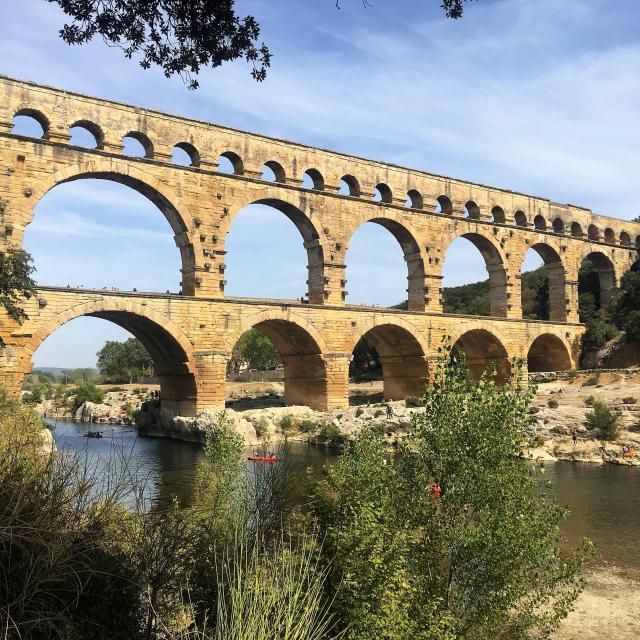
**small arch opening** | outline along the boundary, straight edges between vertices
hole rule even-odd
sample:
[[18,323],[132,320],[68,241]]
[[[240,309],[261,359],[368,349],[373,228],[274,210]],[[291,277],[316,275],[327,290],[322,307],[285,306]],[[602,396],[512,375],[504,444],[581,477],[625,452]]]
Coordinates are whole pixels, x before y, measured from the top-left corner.
[[505,224],[505,213],[503,209],[499,206],[494,206],[491,212],[492,216],[492,220],[494,223]]
[[451,215],[453,212],[453,208],[452,201],[446,195],[440,195],[436,200],[436,213],[440,213],[446,215]]
[[528,220],[526,215],[523,211],[519,210],[515,213],[514,217],[514,221],[516,226],[525,227],[529,226],[528,225]]
[[87,148],[103,149],[104,145],[104,136],[102,131],[98,125],[89,121],[82,120],[73,124],[70,128],[70,132],[71,136],[70,141],[71,145]]
[[464,217],[471,219],[480,219],[481,214],[479,206],[473,201],[469,201],[465,204],[464,213]]
[[584,234],[583,235],[583,230],[581,225],[577,222],[573,222],[571,225],[571,235],[574,237],[578,238],[582,238]]
[[565,230],[565,225],[562,219],[558,217],[553,220],[552,224],[553,232],[557,234],[564,234]]
[[216,170],[218,173],[242,175],[244,171],[244,165],[239,155],[232,151],[228,151],[219,155],[216,165]]
[[200,156],[198,150],[191,144],[186,142],[182,142],[175,145],[172,152],[172,163],[178,165],[183,166],[198,167],[200,164]]
[[623,246],[627,246],[625,247],[631,246],[631,240],[630,236],[627,232],[623,231],[620,234],[620,244]]
[[339,194],[344,196],[359,197],[361,192],[359,184],[357,180],[354,176],[350,175],[344,175],[339,184]]
[[606,228],[604,234],[604,239],[607,244],[615,244],[615,232],[610,228]]
[[546,230],[547,228],[547,224],[546,219],[541,215],[539,214],[535,216],[534,221],[534,228],[537,230]]
[[42,113],[34,109],[25,108],[17,111],[12,121],[12,133],[26,137],[39,138],[46,138],[49,131],[49,121]]
[[379,183],[375,188],[373,192],[373,200],[377,202],[386,203],[392,203],[392,194],[391,190],[387,185],[383,183]]
[[284,169],[278,162],[271,160],[263,164],[261,179],[270,182],[283,183],[286,181],[286,177]]
[[325,185],[323,176],[318,170],[311,168],[306,171],[303,175],[302,182],[304,188],[320,191],[324,190]]
[[141,157],[149,159],[153,157],[153,145],[148,137],[144,134],[140,132],[129,132],[123,139],[124,148],[122,153],[130,157]]
[[588,238],[593,241],[599,241],[600,239],[600,234],[599,230],[597,226],[593,224],[590,224],[588,228]]
[[423,197],[417,190],[413,189],[408,191],[405,201],[405,205],[407,208],[418,209],[423,209]]

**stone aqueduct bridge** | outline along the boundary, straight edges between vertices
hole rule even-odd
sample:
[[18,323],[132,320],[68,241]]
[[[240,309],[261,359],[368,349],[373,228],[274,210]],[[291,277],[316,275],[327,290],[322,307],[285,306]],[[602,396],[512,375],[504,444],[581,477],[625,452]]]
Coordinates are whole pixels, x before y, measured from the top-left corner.
[[[182,293],[178,295],[42,287],[26,307],[29,318],[22,326],[0,317],[0,335],[6,344],[0,362],[8,388],[17,393],[38,345],[65,322],[80,316],[95,316],[116,322],[141,340],[152,356],[162,385],[163,406],[181,415],[224,405],[225,365],[235,342],[251,326],[268,336],[280,351],[284,363],[287,401],[324,409],[348,404],[348,366],[355,343],[365,334],[381,355],[386,397],[395,398],[418,393],[445,334],[464,350],[475,373],[494,360],[506,369],[510,357],[523,357],[532,371],[575,367],[583,326],[578,323],[578,269],[586,257],[598,267],[603,304],[610,298],[620,276],[636,261],[640,225],[594,214],[587,209],[391,165],[5,78],[0,78],[0,240],[4,249],[20,247],[38,201],[58,184],[89,178],[111,180],[132,187],[157,205],[172,227],[182,260]],[[308,255],[308,304],[290,301],[225,298],[225,239],[235,215],[252,202],[276,207],[298,227]],[[402,248],[407,266],[409,312],[346,305],[345,258],[351,236],[365,222],[375,222],[391,232]],[[442,314],[442,265],[447,247],[458,237],[468,238],[480,251],[489,270],[491,317],[483,318]],[[550,286],[550,323],[522,320],[520,274],[524,254],[533,247],[546,263]],[[14,135],[12,122],[18,114],[35,118],[43,127],[42,139]],[[70,145],[70,128],[80,125],[95,136],[96,149]],[[123,138],[132,136],[142,144],[146,157],[123,156]],[[189,154],[191,167],[172,164],[172,151],[177,146]],[[218,166],[221,156],[230,161],[234,173],[223,173]],[[262,180],[264,164],[272,170],[275,180]],[[306,171],[314,187],[304,188],[301,178]]]

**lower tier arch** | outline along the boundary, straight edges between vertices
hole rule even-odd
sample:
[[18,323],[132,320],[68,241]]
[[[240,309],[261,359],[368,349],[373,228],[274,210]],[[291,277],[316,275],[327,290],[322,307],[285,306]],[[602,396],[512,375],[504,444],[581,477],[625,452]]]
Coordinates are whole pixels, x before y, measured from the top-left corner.
[[509,377],[511,370],[511,366],[507,351],[500,340],[492,333],[484,329],[473,329],[462,334],[454,344],[453,348],[459,350],[464,354],[469,377],[474,380],[479,379],[486,370],[493,366],[496,368],[498,382],[505,382]]

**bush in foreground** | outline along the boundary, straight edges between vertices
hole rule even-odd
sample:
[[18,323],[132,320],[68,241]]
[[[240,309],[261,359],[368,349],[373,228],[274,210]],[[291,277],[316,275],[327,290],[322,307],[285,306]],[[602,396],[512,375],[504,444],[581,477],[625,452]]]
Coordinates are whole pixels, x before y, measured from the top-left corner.
[[527,411],[533,392],[523,385],[519,368],[514,364],[514,374],[506,385],[497,385],[495,373],[469,384],[464,363],[454,354],[444,353],[425,398],[426,413],[414,416],[413,433],[402,443],[396,465],[388,460],[380,437],[370,430],[362,432],[337,465],[326,470],[327,479],[320,485],[314,505],[330,562],[330,580],[335,598],[335,607],[350,640],[406,639],[445,640],[456,638],[525,640],[534,637],[549,637],[569,611],[582,586],[576,572],[591,553],[591,544],[563,558],[560,553],[559,523],[568,515],[538,486],[535,469],[517,459],[526,441]]

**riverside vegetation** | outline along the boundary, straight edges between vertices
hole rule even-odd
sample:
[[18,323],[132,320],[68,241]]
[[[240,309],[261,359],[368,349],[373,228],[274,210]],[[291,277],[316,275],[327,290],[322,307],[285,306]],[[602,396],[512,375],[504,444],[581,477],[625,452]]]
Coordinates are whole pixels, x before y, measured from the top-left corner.
[[305,499],[291,500],[285,480],[287,464],[258,466],[246,473],[242,442],[223,413],[197,472],[198,498],[194,507],[154,507],[145,500],[145,482],[125,465],[119,477],[99,471],[80,455],[42,453],[42,425],[30,408],[0,395],[0,622],[4,638],[93,640],[98,638],[135,639],[327,640],[332,638],[397,640],[411,638],[434,640],[548,637],[566,616],[582,587],[578,572],[593,551],[589,542],[574,552],[563,548],[558,526],[567,513],[551,500],[534,467],[515,460],[525,443],[532,390],[523,384],[518,367],[508,385],[497,385],[493,373],[469,383],[461,357],[445,350],[424,399],[427,411],[416,415],[412,431],[392,461],[385,451],[381,435],[365,428],[319,482],[309,478]]

